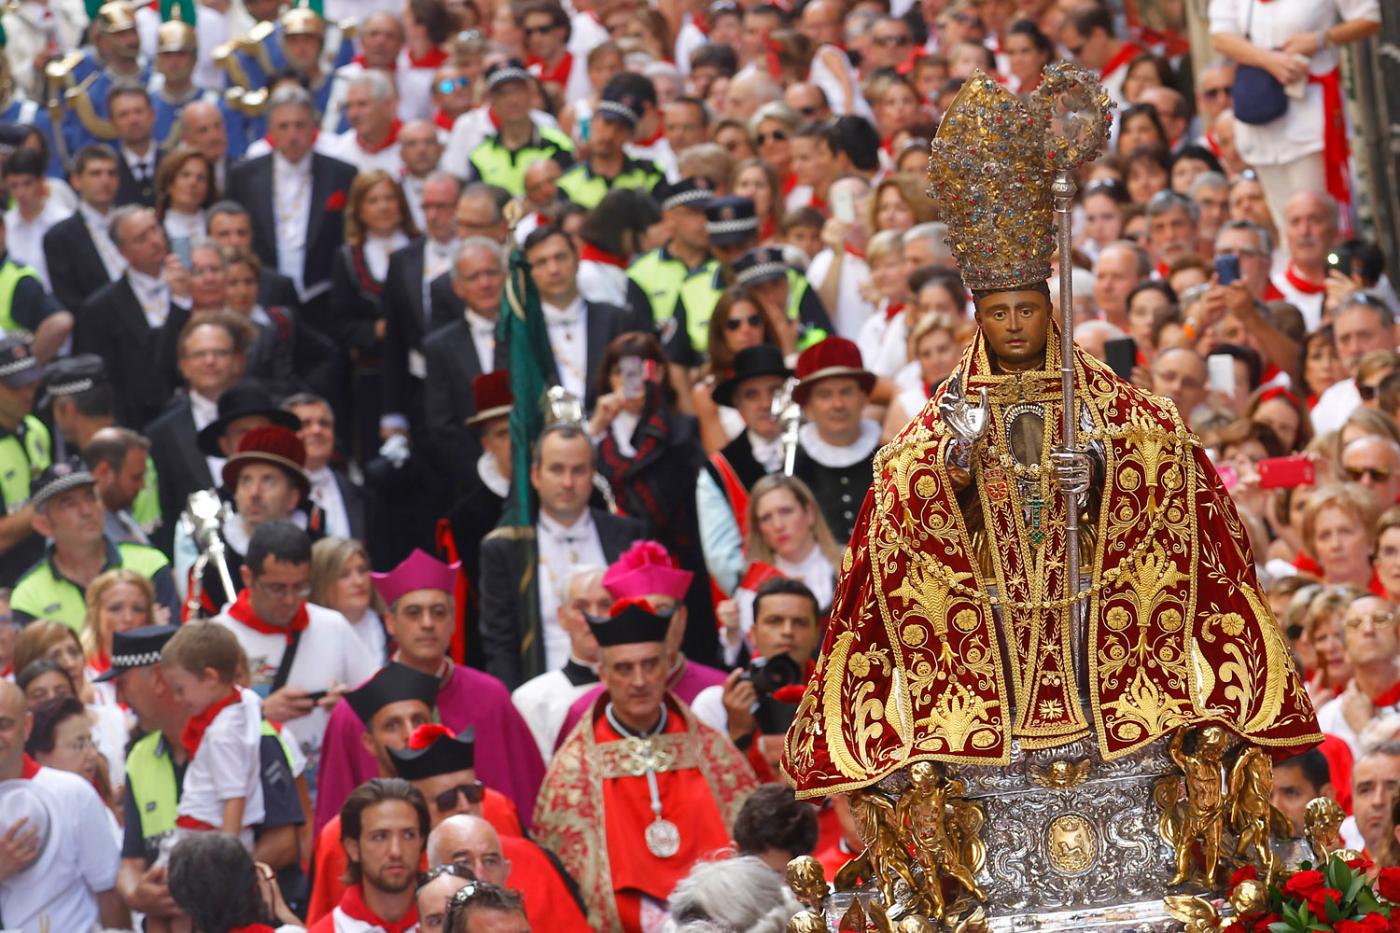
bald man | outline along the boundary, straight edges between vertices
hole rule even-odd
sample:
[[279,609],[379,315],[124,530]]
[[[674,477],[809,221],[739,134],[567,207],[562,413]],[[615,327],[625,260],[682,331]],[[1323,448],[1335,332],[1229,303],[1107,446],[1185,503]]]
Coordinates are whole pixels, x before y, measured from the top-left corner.
[[405,171],[400,183],[410,208],[415,224],[421,232],[426,226],[422,202],[424,185],[431,174],[437,170],[444,148],[438,128],[430,120],[414,120],[403,125],[398,134],[400,157]]
[[[131,918],[115,887],[121,854],[110,828],[110,814],[90,783],[78,774],[39,765],[23,751],[33,723],[22,692],[12,683],[0,681],[0,781],[25,780],[28,792],[12,797],[0,819],[0,915],[4,915],[6,928],[28,932],[42,929],[86,931],[95,927],[128,928]],[[46,811],[49,824],[45,834],[34,820]]]
[[1091,320],[1078,325],[1074,332],[1075,341],[1083,350],[1101,361],[1107,362],[1105,345],[1108,340],[1125,336],[1125,332],[1117,326],[1101,320]]
[[1152,390],[1155,394],[1169,398],[1174,402],[1183,420],[1189,428],[1192,414],[1206,398],[1207,372],[1206,362],[1195,350],[1188,347],[1171,347],[1159,351],[1152,364]]
[[236,159],[242,155],[243,133],[236,133],[234,138],[239,140],[238,151],[230,152],[228,129],[225,114],[218,105],[202,100],[196,100],[186,105],[181,114],[180,129],[180,144],[198,150],[215,165],[216,190],[223,191],[226,181],[227,164],[230,158]]
[[1282,211],[1282,228],[1289,264],[1283,273],[1275,277],[1274,283],[1286,300],[1302,312],[1309,332],[1317,329],[1321,322],[1327,274],[1327,257],[1338,239],[1339,215],[1337,202],[1328,194],[1318,191],[1300,190],[1288,199]]
[[1151,275],[1150,259],[1145,251],[1135,243],[1126,240],[1111,243],[1102,249],[1094,267],[1095,282],[1094,293],[1095,302],[1104,318],[1117,327],[1126,328],[1128,323],[1127,312],[1127,298],[1132,289]]

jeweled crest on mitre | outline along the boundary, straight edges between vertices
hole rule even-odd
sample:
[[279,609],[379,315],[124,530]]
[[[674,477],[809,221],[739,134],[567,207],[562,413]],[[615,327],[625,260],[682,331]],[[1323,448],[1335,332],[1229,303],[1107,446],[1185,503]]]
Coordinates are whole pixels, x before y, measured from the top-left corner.
[[1096,157],[1107,136],[1112,101],[1090,72],[1065,62],[1047,66],[1041,84],[1025,101],[979,70],[969,77],[945,115],[934,142],[930,161],[931,195],[940,201],[949,227],[949,243],[966,285],[973,290],[1013,289],[1037,285],[1050,277],[1054,240],[1052,185],[1056,172],[1073,168]]

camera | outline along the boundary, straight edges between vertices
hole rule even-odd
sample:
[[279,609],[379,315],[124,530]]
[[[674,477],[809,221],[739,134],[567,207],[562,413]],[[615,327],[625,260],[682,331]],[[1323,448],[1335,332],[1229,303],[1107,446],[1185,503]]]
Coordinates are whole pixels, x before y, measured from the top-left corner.
[[783,687],[802,683],[803,678],[801,667],[788,655],[784,653],[768,657],[754,657],[743,677],[752,683],[761,701]]

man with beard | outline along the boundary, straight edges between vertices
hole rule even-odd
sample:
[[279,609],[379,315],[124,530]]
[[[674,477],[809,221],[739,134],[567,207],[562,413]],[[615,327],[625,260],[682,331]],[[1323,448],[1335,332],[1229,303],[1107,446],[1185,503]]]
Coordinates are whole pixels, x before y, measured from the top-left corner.
[[429,827],[429,813],[422,795],[405,780],[374,778],[354,791],[341,809],[341,842],[348,859],[347,877],[351,882],[335,909],[310,927],[310,933],[368,933],[378,930],[408,931],[416,929],[417,919],[414,888]]

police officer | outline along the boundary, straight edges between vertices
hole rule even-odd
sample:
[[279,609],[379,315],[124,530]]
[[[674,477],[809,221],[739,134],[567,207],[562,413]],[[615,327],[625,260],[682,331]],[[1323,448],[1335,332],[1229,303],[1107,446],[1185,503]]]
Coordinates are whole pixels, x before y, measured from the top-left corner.
[[709,253],[709,239],[705,211],[713,196],[714,184],[709,178],[698,176],[684,179],[672,185],[663,184],[659,189],[663,218],[672,233],[666,244],[639,257],[628,269],[628,277],[640,287],[649,302],[653,321],[660,328],[672,319],[682,286],[692,275],[712,274],[715,263]]
[[44,377],[44,371],[25,340],[17,335],[0,336],[0,497],[3,501],[4,515],[0,519],[0,586],[12,586],[22,573],[43,555],[43,539],[32,531],[34,508],[30,503],[31,483],[51,462],[51,443],[49,431],[32,412],[38,382]]
[[732,280],[731,263],[757,242],[759,229],[754,201],[746,197],[729,196],[711,199],[705,208],[707,239],[714,258],[696,274],[688,277],[682,282],[670,325],[659,318],[663,345],[670,361],[687,366],[699,366],[707,352],[709,323],[719,299]]
[[21,624],[38,619],[60,620],[78,632],[83,629],[86,612],[86,588],[100,573],[117,568],[129,569],[152,580],[158,604],[174,614],[178,611],[178,599],[168,559],[155,548],[133,542],[116,543],[104,533],[105,512],[95,490],[95,478],[79,460],[56,462],[43,471],[35,483],[31,502],[34,532],[51,540],[44,557],[19,578],[11,597],[11,612]]
[[785,314],[788,320],[796,322],[798,330],[796,348],[801,350],[820,342],[832,332],[832,326],[823,304],[804,276],[786,263],[782,249],[778,247],[761,247],[747,251],[733,262],[734,284],[750,291],[770,313],[777,312]]
[[492,66],[486,73],[487,93],[491,111],[499,121],[499,131],[486,137],[470,154],[468,164],[475,177],[488,184],[502,188],[514,196],[524,195],[524,171],[540,159],[550,159],[566,169],[573,164],[573,144],[567,136],[556,129],[537,126],[530,115],[530,74],[518,60],[511,59]]
[[641,116],[645,98],[632,86],[631,79],[642,77],[620,74],[611,79],[605,87],[589,129],[589,158],[567,170],[558,181],[558,187],[571,201],[590,211],[614,188],[631,188],[651,192],[665,178],[662,172],[653,162],[634,159],[625,154],[624,145],[630,141]]
[[46,291],[43,283],[34,269],[15,260],[6,250],[7,244],[3,213],[0,213],[0,331],[9,334],[21,333],[33,335],[33,351],[40,359],[52,359],[72,332],[74,320],[72,313],[66,310]]
[[[116,887],[130,909],[165,919],[180,915],[167,890],[164,866],[151,867],[161,852],[161,841],[170,838],[175,828],[183,777],[189,758],[182,737],[189,716],[175,699],[158,663],[161,651],[178,626],[163,624],[114,633],[110,669],[95,680],[115,683],[119,700],[134,713],[146,734],[134,743],[127,754],[122,861]],[[260,747],[260,770],[265,810],[264,822],[255,827],[254,856],[279,870],[279,883],[290,906],[304,902],[306,883],[297,863],[297,827],[304,822],[297,787],[304,761],[291,744],[283,742],[265,720]]]

